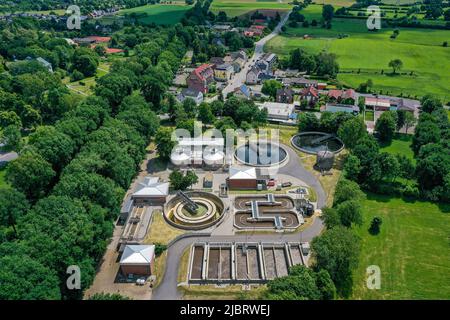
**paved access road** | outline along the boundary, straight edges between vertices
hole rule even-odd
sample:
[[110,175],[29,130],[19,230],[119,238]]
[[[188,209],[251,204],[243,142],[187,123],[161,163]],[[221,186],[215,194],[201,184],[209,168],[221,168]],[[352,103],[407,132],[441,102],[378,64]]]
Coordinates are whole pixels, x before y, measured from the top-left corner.
[[9,162],[18,158],[18,154],[16,152],[2,153],[0,151],[0,164]]
[[270,40],[279,34],[281,30],[282,26],[284,26],[288,19],[291,12],[291,11],[284,15],[279,23],[275,29],[268,35],[255,43],[255,50],[253,56],[249,58],[247,62],[238,74],[237,72],[228,83],[228,84],[222,91],[223,96],[226,97],[228,93],[232,92],[234,89],[239,87],[244,84],[246,79],[246,75],[256,61],[263,55],[264,51],[264,45]]
[[[321,218],[316,218],[311,226],[304,231],[295,233],[265,234],[258,234],[215,236],[190,237],[181,239],[176,242],[168,249],[167,256],[166,269],[162,280],[160,284],[153,292],[152,299],[159,300],[181,299],[182,295],[177,289],[178,281],[178,270],[182,255],[185,249],[195,242],[201,241],[212,242],[282,242],[290,241],[291,242],[302,242],[311,241],[315,236],[319,235],[323,228],[323,224]],[[279,173],[293,176],[303,181],[316,190],[317,196],[317,204],[318,208],[322,208],[326,202],[326,194],[317,178],[308,171],[304,169],[296,152],[288,146],[284,146],[289,155],[288,163],[284,166],[280,168]]]

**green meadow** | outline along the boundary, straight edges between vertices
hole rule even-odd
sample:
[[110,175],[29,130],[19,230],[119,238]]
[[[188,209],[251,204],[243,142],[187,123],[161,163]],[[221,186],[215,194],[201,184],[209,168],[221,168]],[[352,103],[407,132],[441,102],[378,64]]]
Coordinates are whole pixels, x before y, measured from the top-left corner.
[[[288,28],[283,34],[272,39],[266,46],[266,50],[285,55],[295,48],[302,48],[311,53],[317,53],[323,50],[337,55],[340,68],[338,79],[345,85],[356,88],[362,82],[372,79],[374,83],[373,89],[384,94],[389,94],[419,97],[429,93],[437,95],[446,101],[450,101],[450,47],[443,47],[444,40],[450,43],[450,31],[425,29],[398,28],[400,33],[396,39],[390,39],[393,28],[383,28],[376,32],[367,31],[365,20],[357,19],[337,19],[332,20],[332,30],[319,27],[297,28]],[[314,19],[321,21],[321,6],[310,5],[303,13],[310,22]],[[391,70],[388,66],[389,61],[397,58],[402,60],[403,68],[399,74],[393,75]],[[310,35],[311,39],[304,40],[303,35]],[[348,37],[339,39],[343,34]]]
[[389,145],[382,145],[379,151],[386,152],[396,155],[394,154],[399,154],[403,155],[414,161],[415,163],[414,154],[411,148],[412,142],[412,135],[401,134],[397,134]]
[[277,0],[214,0],[211,6],[211,12],[217,13],[220,11],[224,11],[230,17],[240,16],[247,13],[258,10],[272,10],[287,11],[293,7],[288,0],[283,0],[280,2]]
[[173,4],[163,4],[147,5],[133,8],[129,9],[120,10],[119,15],[128,15],[133,13],[138,14],[146,14],[148,15],[139,19],[142,23],[169,24],[174,24],[179,22],[182,18],[185,13],[190,7],[183,2],[175,3]]
[[[450,272],[449,245],[448,238],[450,230],[450,206],[418,201],[410,202],[397,198],[369,194],[367,200],[363,201],[363,208],[364,222],[362,226],[354,228],[356,233],[361,237],[362,248],[359,265],[354,274],[353,299],[447,299],[450,295]],[[381,288],[377,290],[369,290],[366,285],[366,268],[371,265],[376,265],[380,267],[381,273]],[[375,216],[382,217],[381,232],[377,235],[371,235],[368,230],[371,221]]]

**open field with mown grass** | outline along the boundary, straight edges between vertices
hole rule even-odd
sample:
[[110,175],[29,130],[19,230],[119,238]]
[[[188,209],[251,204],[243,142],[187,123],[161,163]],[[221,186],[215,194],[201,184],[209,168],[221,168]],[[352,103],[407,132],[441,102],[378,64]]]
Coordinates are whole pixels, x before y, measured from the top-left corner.
[[180,2],[174,1],[174,4],[163,4],[147,5],[133,8],[129,9],[120,10],[119,15],[142,14],[147,14],[147,16],[141,17],[139,18],[140,22],[146,23],[148,24],[152,23],[159,24],[174,24],[179,22],[183,17],[185,13],[191,6],[186,5],[184,2]]
[[[450,205],[438,205],[434,203],[417,201],[409,202],[401,199],[369,194],[367,200],[363,201],[363,208],[364,224],[360,227],[355,228],[356,233],[362,238],[362,249],[359,266],[354,273],[353,299],[447,299],[450,295],[450,259],[448,259],[449,245],[448,238],[450,230]],[[366,286],[366,268],[371,265],[378,265],[381,270],[381,290],[369,290]],[[375,215],[382,218],[381,232],[377,235],[369,234],[368,229],[371,221]]]
[[[450,31],[446,30],[416,29],[399,28],[399,36],[395,39],[390,39],[393,28],[385,28],[375,32],[369,32],[366,27],[365,20],[351,19],[333,19],[331,31],[321,27],[297,28],[287,28],[286,32],[268,42],[265,49],[285,56],[295,48],[301,48],[312,53],[317,53],[323,50],[337,55],[340,68],[338,79],[345,85],[356,88],[361,83],[371,79],[374,83],[374,91],[388,94],[419,97],[428,93],[435,94],[445,101],[450,101],[450,93],[448,89],[450,81],[450,48],[441,46],[445,40],[450,42]],[[320,13],[317,6],[311,5],[303,13],[310,22],[313,18],[320,22]],[[392,71],[388,66],[389,61],[397,58],[402,60],[403,68],[398,75],[392,75]],[[313,39],[302,39],[305,34],[311,35]],[[349,36],[340,40],[339,36],[344,34]]]
[[412,140],[413,136],[411,135],[401,134],[397,134],[389,145],[385,145],[381,146],[380,151],[385,152],[387,152],[396,155],[394,154],[399,154],[403,155],[414,161],[415,163],[414,154],[411,148]]
[[211,11],[217,14],[219,11],[223,11],[230,17],[240,16],[253,11],[258,10],[272,10],[287,11],[293,7],[288,0],[283,0],[280,2],[277,0],[214,0],[211,6]]
[[149,228],[149,231],[145,240],[144,239],[144,243],[158,243],[166,245],[172,240],[176,237],[184,233],[184,231],[173,227],[168,224],[165,220],[161,211],[157,210],[157,211],[153,212],[152,222]]

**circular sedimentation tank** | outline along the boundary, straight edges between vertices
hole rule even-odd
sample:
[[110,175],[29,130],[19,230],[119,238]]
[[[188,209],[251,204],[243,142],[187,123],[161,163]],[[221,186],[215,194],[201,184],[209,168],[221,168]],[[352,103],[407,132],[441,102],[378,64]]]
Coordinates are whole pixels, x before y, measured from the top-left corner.
[[196,230],[208,228],[220,221],[224,213],[224,205],[221,199],[215,195],[210,193],[197,191],[184,192],[198,207],[195,211],[189,210],[187,203],[181,196],[177,195],[170,199],[166,205],[164,216],[167,222],[173,226],[181,229],[190,230]]
[[236,149],[235,153],[235,157],[238,161],[242,163],[250,166],[261,167],[268,167],[278,165],[286,161],[288,157],[287,151],[282,147],[280,145],[268,142],[267,143],[263,143],[248,143],[241,145]]
[[322,132],[303,132],[293,136],[291,140],[291,144],[297,149],[306,153],[313,154],[317,154],[321,151],[328,151],[334,154],[338,153],[343,150],[344,144],[341,139],[340,139],[334,135]]

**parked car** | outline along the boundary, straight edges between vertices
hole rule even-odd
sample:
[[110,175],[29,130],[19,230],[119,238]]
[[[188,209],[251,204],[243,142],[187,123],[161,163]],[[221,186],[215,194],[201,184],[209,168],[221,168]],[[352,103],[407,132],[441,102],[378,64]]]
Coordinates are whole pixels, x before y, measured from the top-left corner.
[[281,184],[283,185],[282,186],[283,188],[290,187],[292,186],[292,182],[285,182]]

